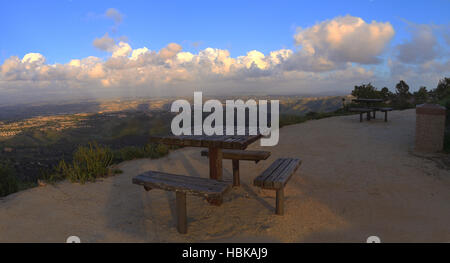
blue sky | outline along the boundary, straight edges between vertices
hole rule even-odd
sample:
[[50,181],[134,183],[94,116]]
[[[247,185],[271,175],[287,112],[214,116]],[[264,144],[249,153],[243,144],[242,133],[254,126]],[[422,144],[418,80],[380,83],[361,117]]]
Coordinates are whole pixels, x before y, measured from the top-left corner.
[[233,57],[243,55],[248,51],[255,49],[264,53],[285,47],[292,48],[294,44],[292,37],[297,27],[308,27],[320,21],[347,14],[360,17],[367,21],[389,21],[397,31],[392,44],[409,37],[406,33],[406,21],[422,24],[449,24],[448,11],[450,7],[449,1],[342,1],[164,1],[95,1],[79,0],[65,1],[31,0],[29,1],[3,1],[0,11],[0,21],[2,36],[0,62],[13,55],[21,57],[29,52],[44,53],[49,63],[65,63],[74,57],[105,56],[104,52],[96,50],[92,45],[92,40],[96,37],[101,36],[114,26],[114,22],[101,16],[107,8],[114,7],[125,15],[123,21],[118,27],[116,36],[126,35],[131,46],[146,46],[152,49],[159,49],[171,42],[182,43],[185,50],[192,51],[207,47],[228,49]]
[[392,88],[401,78],[410,81],[413,91],[423,85],[433,88],[439,79],[450,74],[450,20],[448,16],[450,1],[360,1],[144,1],[94,1],[80,0],[50,1],[11,1],[1,0],[0,31],[0,101],[21,98],[27,93],[32,100],[37,93],[46,95],[83,94],[87,96],[103,96],[100,94],[138,94],[147,95],[187,93],[197,89],[222,91],[229,90],[251,93],[298,93],[347,92],[355,85],[368,82]]

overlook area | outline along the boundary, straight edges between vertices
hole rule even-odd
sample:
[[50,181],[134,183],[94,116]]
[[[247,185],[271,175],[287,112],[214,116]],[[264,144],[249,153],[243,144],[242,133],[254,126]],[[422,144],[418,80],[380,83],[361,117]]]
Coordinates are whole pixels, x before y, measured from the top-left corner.
[[[190,229],[188,235],[179,235],[176,230],[175,193],[157,190],[146,192],[131,183],[131,179],[138,174],[147,170],[159,170],[192,176],[208,177],[208,164],[200,154],[200,148],[185,148],[172,151],[168,156],[158,159],[142,159],[124,162],[118,166],[124,173],[82,185],[65,181],[15,193],[0,199],[0,242],[63,242],[70,235],[79,236],[82,242],[247,242],[363,242],[370,236],[377,235],[384,242],[448,242],[450,238],[450,211],[448,207],[450,199],[450,174],[445,155],[436,154],[424,156],[414,152],[415,110],[392,111],[386,124],[380,117],[369,122],[360,123],[356,115],[327,118],[284,127],[280,131],[280,143],[270,149],[272,155],[267,161],[242,163],[241,168],[241,187],[232,189],[225,197],[222,207],[211,206],[201,198],[188,196],[188,220]],[[253,186],[253,179],[271,164],[271,160],[286,156],[297,156],[303,160],[303,164],[286,187],[286,211],[283,218],[273,214],[275,195],[273,191],[262,190]],[[224,180],[231,180],[232,174],[230,161],[224,161]],[[249,149],[265,149],[255,142]]]

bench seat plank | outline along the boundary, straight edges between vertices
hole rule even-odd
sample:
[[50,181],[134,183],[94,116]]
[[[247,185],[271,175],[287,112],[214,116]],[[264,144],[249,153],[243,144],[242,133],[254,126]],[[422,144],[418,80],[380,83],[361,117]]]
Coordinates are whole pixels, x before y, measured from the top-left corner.
[[283,158],[278,159],[268,168],[260,175],[254,179],[254,185],[266,189],[279,189],[283,188],[301,164],[301,159]]
[[[271,153],[267,151],[259,151],[241,150],[226,149],[222,150],[222,158],[224,159],[241,160],[256,161],[265,160],[270,157]],[[207,150],[202,150],[201,152],[201,156],[207,156],[209,155],[209,151]]]
[[350,108],[349,111],[352,112],[362,112],[364,113],[369,112],[370,112],[374,109],[366,108]]
[[181,192],[203,197],[210,199],[221,198],[224,193],[230,189],[230,184],[223,182],[210,179],[182,175],[178,175],[154,171],[147,171],[133,178],[133,183],[149,188],[154,188],[169,191]]
[[387,111],[391,111],[394,109],[392,108],[385,107],[381,107],[376,109],[378,109],[378,110],[383,112]]

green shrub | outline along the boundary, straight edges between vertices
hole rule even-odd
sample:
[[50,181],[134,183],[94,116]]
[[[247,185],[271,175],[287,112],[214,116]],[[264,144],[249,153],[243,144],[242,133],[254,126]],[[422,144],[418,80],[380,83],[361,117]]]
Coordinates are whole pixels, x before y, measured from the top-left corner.
[[89,144],[88,146],[80,146],[74,154],[72,163],[68,163],[63,160],[59,163],[55,169],[56,174],[51,177],[53,179],[62,179],[66,178],[73,182],[77,182],[84,183],[88,181],[95,181],[96,178],[106,176],[110,174],[109,167],[113,162],[113,152],[107,147],[103,147],[94,142]]
[[123,148],[114,152],[114,162],[117,163],[128,160],[143,158],[153,158],[151,159],[159,158],[168,154],[169,148],[162,144],[155,144],[151,143],[143,147],[139,147],[131,146]]
[[5,196],[7,195],[18,191],[19,187],[18,181],[14,174],[13,170],[8,166],[10,165],[0,164],[0,197]]
[[446,153],[450,153],[450,132],[446,132],[444,136],[444,144],[443,151]]

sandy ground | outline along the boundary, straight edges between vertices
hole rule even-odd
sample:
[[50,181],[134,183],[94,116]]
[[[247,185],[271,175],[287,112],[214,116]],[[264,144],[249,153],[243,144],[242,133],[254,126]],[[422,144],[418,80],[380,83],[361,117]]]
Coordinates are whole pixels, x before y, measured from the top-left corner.
[[[200,155],[200,148],[188,148],[172,152],[168,157],[156,160],[145,159],[121,163],[123,174],[83,185],[65,182],[32,189],[14,194],[0,200],[0,242],[64,242],[69,235],[79,236],[82,242],[224,242],[365,242],[368,236],[375,235],[380,237],[382,242],[450,242],[450,171],[438,167],[435,161],[417,156],[412,151],[414,141],[415,115],[414,110],[390,113],[390,120],[387,124],[380,119],[359,123],[359,116],[337,117],[307,122],[282,128],[280,141],[278,145],[269,149],[273,154],[270,158],[257,164],[250,162],[241,162],[241,187],[235,188],[225,196],[223,205],[219,207],[211,206],[199,197],[188,196],[188,235],[181,235],[176,232],[175,193],[158,190],[145,192],[143,188],[131,183],[132,177],[144,171],[152,169],[194,176],[208,177],[208,161]],[[251,181],[278,157],[301,157],[304,163],[285,188],[285,216],[274,215],[275,192],[254,187]],[[231,161],[225,160],[224,165],[224,179],[232,181]],[[249,149],[262,149],[257,141]]]

